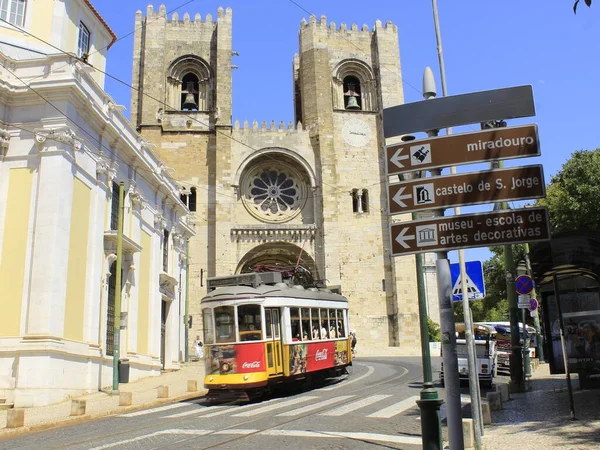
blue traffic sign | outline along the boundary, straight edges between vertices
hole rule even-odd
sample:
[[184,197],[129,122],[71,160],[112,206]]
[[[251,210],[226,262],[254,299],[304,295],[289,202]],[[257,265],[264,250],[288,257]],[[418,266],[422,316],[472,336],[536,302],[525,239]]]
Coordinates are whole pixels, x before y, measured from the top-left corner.
[[[483,266],[481,261],[469,261],[465,263],[467,279],[466,284],[467,284],[468,300],[474,300],[485,298],[485,287],[483,271]],[[460,268],[458,263],[452,263],[450,266],[452,285],[453,301],[462,301],[462,284],[460,278]]]
[[534,289],[534,285],[533,281],[531,277],[527,275],[521,275],[516,278],[515,284],[516,292],[523,295],[528,294]]

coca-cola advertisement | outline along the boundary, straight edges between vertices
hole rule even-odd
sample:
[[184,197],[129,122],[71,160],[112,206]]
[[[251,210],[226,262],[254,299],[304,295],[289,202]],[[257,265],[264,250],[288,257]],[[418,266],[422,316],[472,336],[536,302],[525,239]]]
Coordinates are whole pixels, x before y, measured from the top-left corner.
[[264,348],[264,343],[253,343],[251,344],[243,344],[237,345],[237,357],[236,355],[237,369],[237,373],[261,372],[266,370]]
[[265,370],[264,343],[253,343],[255,344],[221,345],[210,346],[206,363],[206,370],[208,374],[220,374],[222,375],[240,373],[259,372]]
[[307,357],[307,371],[309,372],[323,369],[333,367],[334,365],[335,342],[327,342],[313,343],[309,344],[309,349]]

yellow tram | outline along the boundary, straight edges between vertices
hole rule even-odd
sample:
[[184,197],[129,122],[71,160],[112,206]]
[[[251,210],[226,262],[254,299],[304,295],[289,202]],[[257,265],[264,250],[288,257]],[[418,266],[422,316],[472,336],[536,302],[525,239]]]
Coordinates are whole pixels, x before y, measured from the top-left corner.
[[343,374],[352,361],[347,298],[326,289],[306,288],[283,281],[281,273],[265,272],[212,278],[208,280],[209,293],[201,300],[203,318],[205,363],[206,367],[204,386],[209,390],[208,399],[221,400],[233,398],[245,400],[261,395],[275,385],[289,382],[310,381]]

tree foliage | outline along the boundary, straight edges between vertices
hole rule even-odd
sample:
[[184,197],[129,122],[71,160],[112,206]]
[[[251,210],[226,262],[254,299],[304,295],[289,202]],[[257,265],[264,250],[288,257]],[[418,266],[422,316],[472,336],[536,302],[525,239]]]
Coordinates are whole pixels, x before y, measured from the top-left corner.
[[537,201],[537,205],[548,207],[552,232],[573,231],[579,231],[583,230],[600,232],[600,148],[593,151],[576,151],[557,174],[553,176],[546,190],[546,198]]
[[432,320],[428,315],[427,320],[429,342],[440,342],[441,340],[441,336],[440,325]]
[[[580,1],[581,0],[575,0],[573,7],[574,14],[576,14],[578,5]],[[584,0],[585,4],[589,7],[591,7],[592,1],[593,0]]]

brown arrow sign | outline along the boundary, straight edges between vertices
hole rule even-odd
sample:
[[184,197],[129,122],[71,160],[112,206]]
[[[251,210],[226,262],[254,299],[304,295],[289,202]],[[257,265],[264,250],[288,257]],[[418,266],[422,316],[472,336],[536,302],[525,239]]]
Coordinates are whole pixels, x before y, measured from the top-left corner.
[[513,159],[540,155],[537,125],[527,125],[518,127],[498,128],[470,133],[451,135],[414,141],[391,145],[386,148],[387,156],[387,174],[391,175],[414,171],[482,162],[501,159]]
[[536,165],[436,177],[423,178],[389,185],[388,191],[389,213],[392,215],[421,210],[487,203],[493,202],[541,198],[545,196],[545,187],[542,166]]
[[537,207],[514,210],[440,217],[401,223],[392,224],[390,228],[392,255],[396,256],[401,255],[425,252],[446,251],[464,248],[484,247],[496,245],[543,241],[550,239],[548,212],[546,207]]

